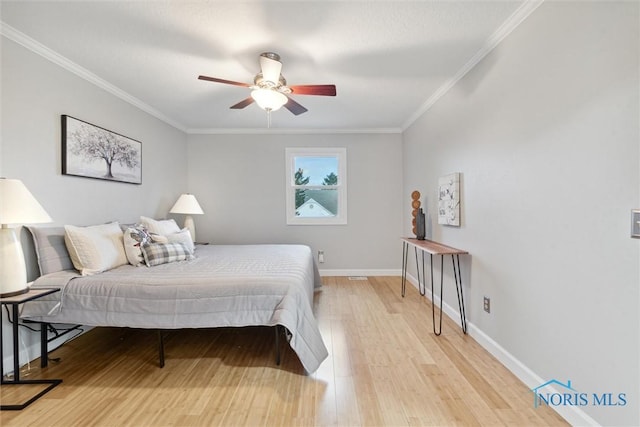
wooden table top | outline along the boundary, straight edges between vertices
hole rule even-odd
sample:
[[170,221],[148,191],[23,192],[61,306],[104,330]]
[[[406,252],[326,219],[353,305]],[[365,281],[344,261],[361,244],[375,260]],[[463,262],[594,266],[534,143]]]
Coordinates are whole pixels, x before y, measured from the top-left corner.
[[415,238],[411,238],[403,237],[402,240],[407,243],[416,247],[421,250],[433,255],[446,255],[450,254],[454,255],[458,254],[468,254],[468,251],[458,249],[445,245],[441,243],[429,240],[419,240]]

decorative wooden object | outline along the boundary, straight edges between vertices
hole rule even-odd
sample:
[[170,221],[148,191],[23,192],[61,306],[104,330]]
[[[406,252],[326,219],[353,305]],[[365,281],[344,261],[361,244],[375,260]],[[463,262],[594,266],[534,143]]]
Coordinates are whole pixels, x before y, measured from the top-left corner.
[[411,194],[411,205],[413,209],[412,212],[412,230],[413,234],[417,236],[418,231],[417,228],[417,219],[418,211],[421,205],[420,199],[421,195],[419,191],[415,190]]

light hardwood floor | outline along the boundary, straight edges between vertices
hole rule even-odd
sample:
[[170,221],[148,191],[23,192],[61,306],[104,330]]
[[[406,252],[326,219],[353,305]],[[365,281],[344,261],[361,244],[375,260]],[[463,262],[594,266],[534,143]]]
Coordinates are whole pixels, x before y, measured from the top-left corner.
[[[433,335],[430,302],[409,285],[405,299],[400,297],[400,277],[371,277],[363,281],[351,281],[343,277],[324,277],[324,288],[315,295],[315,310],[322,334],[330,354],[315,374],[305,375],[300,363],[288,345],[283,345],[282,365],[274,365],[274,329],[261,327],[171,331],[165,336],[166,366],[161,370],[157,365],[157,337],[152,331],[106,328],[98,328],[68,343],[49,355],[62,360],[42,370],[36,360],[24,378],[63,378],[62,384],[23,411],[3,411],[0,415],[1,426],[50,426],[122,425],[145,426],[318,425],[322,426],[487,425],[567,425],[564,421],[548,407],[533,408],[531,391],[471,338],[463,335],[458,324],[445,317],[442,336]],[[33,392],[32,386],[2,387],[1,396],[4,403],[14,403],[18,393]]]

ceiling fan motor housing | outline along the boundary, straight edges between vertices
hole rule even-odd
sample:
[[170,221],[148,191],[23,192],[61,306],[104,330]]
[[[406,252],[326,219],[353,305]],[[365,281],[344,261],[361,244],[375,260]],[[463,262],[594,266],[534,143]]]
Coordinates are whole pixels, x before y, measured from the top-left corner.
[[286,85],[286,80],[281,74],[277,83],[272,82],[264,79],[262,72],[255,75],[254,81],[254,85],[260,88],[267,89],[275,89],[285,93],[290,93],[291,91]]
[[264,52],[260,54],[260,56],[273,60],[280,62],[281,57],[276,53],[272,52]]

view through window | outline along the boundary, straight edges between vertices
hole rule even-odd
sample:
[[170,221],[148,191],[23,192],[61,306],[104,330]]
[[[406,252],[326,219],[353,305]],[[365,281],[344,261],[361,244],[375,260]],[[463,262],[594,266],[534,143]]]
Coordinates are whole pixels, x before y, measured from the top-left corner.
[[287,194],[287,224],[346,224],[346,148],[287,148],[287,175],[288,179]]

